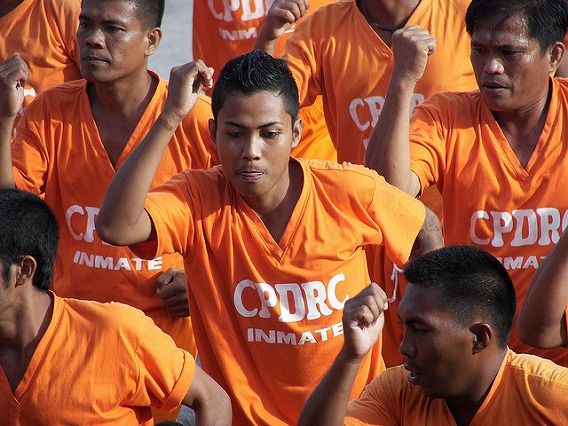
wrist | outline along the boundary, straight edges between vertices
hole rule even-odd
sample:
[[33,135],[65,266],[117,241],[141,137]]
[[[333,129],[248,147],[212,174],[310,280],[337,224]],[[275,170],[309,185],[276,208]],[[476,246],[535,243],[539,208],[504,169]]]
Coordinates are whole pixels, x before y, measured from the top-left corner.
[[164,109],[160,115],[158,119],[161,124],[166,127],[168,131],[173,132],[175,131],[182,121],[184,117],[178,113],[171,110]]
[[389,86],[389,90],[393,93],[397,93],[401,96],[406,96],[411,97],[414,93],[417,81],[411,77],[394,73],[391,79]]
[[367,354],[367,353],[362,354],[362,355],[354,353],[352,350],[350,350],[344,345],[340,351],[337,358],[338,362],[350,365],[358,368]]

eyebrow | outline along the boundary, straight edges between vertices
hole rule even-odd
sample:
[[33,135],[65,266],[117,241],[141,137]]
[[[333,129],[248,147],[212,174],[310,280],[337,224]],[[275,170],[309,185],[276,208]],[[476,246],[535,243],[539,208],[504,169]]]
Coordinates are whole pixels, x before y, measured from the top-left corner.
[[[257,128],[263,128],[270,127],[276,125],[286,125],[286,123],[279,121],[273,121],[275,122],[270,122],[262,125]],[[247,128],[247,126],[245,126],[237,122],[230,120],[226,120],[222,123],[224,124],[234,126],[240,128]]]
[[[106,19],[108,20],[103,20],[102,23],[107,25],[109,24],[113,25],[117,25],[126,26],[126,22],[124,20],[120,20]],[[82,14],[79,16],[79,20],[85,20],[90,21],[94,20],[90,17]]]

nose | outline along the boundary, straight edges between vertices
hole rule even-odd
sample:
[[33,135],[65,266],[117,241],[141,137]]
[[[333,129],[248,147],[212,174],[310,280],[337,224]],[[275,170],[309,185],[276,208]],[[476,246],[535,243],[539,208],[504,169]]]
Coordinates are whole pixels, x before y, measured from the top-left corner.
[[496,57],[489,57],[486,61],[484,67],[484,72],[488,74],[500,74],[504,72],[504,67],[501,61]]
[[242,151],[242,155],[245,160],[249,161],[260,160],[260,150],[261,142],[260,138],[252,134],[243,144]]
[[406,358],[411,358],[415,357],[416,353],[416,349],[414,345],[412,344],[411,340],[408,336],[408,333],[405,332],[403,336],[402,340],[399,346],[399,350],[402,355]]
[[91,48],[102,48],[104,45],[104,36],[103,31],[99,28],[92,26],[87,27],[89,28],[80,28],[78,32],[78,40],[87,46]]

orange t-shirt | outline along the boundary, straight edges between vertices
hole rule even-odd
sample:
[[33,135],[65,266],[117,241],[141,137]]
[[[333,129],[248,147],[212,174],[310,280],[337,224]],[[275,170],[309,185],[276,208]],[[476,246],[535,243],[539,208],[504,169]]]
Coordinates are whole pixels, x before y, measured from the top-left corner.
[[[516,354],[509,350],[485,399],[472,420],[469,426],[496,425],[502,424],[515,425],[568,425],[568,407],[565,402],[568,391],[568,369],[559,366],[547,360],[536,357]],[[419,386],[411,385],[408,379],[408,373],[402,365],[387,370],[373,381],[365,390],[359,400],[350,402],[344,424],[351,426],[366,425],[455,426],[455,421],[444,399],[427,397]]]
[[[407,261],[415,238],[424,220],[424,208],[420,202],[389,185],[376,173],[361,166],[299,160],[304,176],[303,189],[281,240],[276,243],[260,218],[231,187],[220,166],[207,171],[189,171],[179,175],[149,195],[145,206],[157,231],[157,244],[143,243],[137,247],[145,255],[178,252],[185,256],[185,268],[194,285],[189,287],[193,323],[203,368],[228,391],[232,399],[235,424],[283,425],[295,423],[303,403],[330,366],[343,344],[342,311],[345,299],[356,294],[369,284],[364,246],[384,244],[391,257],[402,264]],[[365,384],[384,368],[379,347],[372,358],[365,358],[353,389],[353,396],[359,395]]]
[[171,410],[181,404],[190,387],[195,371],[195,362],[191,354],[177,347],[169,336],[160,331],[151,320],[135,309],[119,303],[102,304],[95,302],[60,298],[52,294],[54,303],[52,316],[47,329],[34,352],[23,378],[13,393],[2,368],[0,366],[0,425],[13,426],[48,425],[153,425],[150,404],[165,410]]
[[[271,3],[264,0],[238,0],[230,2],[223,0],[194,1],[193,20],[193,59],[203,59],[207,65],[215,69],[214,80],[218,77],[220,71],[228,60],[252,50],[256,42],[256,38],[265,19]],[[303,132],[301,144],[292,151],[294,156],[309,159],[316,159],[337,161],[337,154],[326,126],[321,98],[318,98],[310,105],[300,110],[300,116],[303,122]],[[285,42],[295,29],[295,25],[291,30],[279,38],[274,53],[277,57],[283,54]],[[306,17],[322,6],[331,3],[337,0],[311,0]]]
[[[106,190],[116,171],[139,144],[160,114],[167,95],[167,83],[161,80],[153,97],[122,153],[115,168],[111,163],[101,140],[92,112],[86,89],[86,80],[79,80],[50,89],[37,97],[26,109],[17,130],[12,149],[14,175],[17,187],[43,196],[59,221],[61,234],[53,281],[54,290],[60,296],[104,302],[117,301],[133,306],[149,314],[163,330],[174,338],[180,347],[195,351],[188,318],[174,318],[165,311],[163,303],[156,293],[156,277],[171,267],[184,267],[181,256],[165,256],[150,260],[141,260],[127,248],[111,246],[101,241],[95,231],[95,218],[103,201]],[[208,133],[207,123],[211,115],[210,103],[203,97],[181,124],[170,143],[153,182],[154,186],[163,183],[176,173],[191,168],[206,168],[217,162]]]
[[[365,162],[366,146],[381,113],[393,68],[393,52],[372,28],[353,1],[344,1],[322,7],[302,22],[287,42],[285,56],[299,87],[301,103],[310,105],[319,95],[323,95],[323,109],[331,138],[337,150],[337,160],[361,164]],[[407,25],[417,25],[430,31],[437,40],[437,50],[429,59],[424,75],[416,86],[413,102],[416,106],[435,93],[449,91],[475,90],[477,86],[469,58],[470,40],[465,30],[464,17],[470,0],[422,0],[408,21]],[[372,249],[369,253],[369,259],[371,278],[382,285],[390,296],[396,290],[394,279],[403,281],[393,271],[393,265],[381,250]],[[402,363],[398,348],[402,334],[400,326],[390,326],[399,323],[395,308],[387,313],[384,337],[385,362],[390,366]],[[422,201],[442,217],[441,198],[436,190],[424,194]],[[311,147],[306,145],[304,154],[309,158],[317,158]],[[397,293],[402,294],[404,288],[402,284]]]
[[30,101],[32,97],[55,85],[81,78],[79,53],[76,43],[76,31],[78,26],[81,4],[81,0],[22,0],[24,1],[7,14],[0,18],[0,61],[5,61],[15,53],[19,53],[27,63],[31,72],[25,88],[25,94],[29,96],[26,100]]
[[[552,79],[552,91],[548,114],[541,136],[526,167],[521,165],[492,113],[483,102],[479,92],[438,94],[432,97],[424,106],[415,109],[410,131],[412,169],[418,176],[423,188],[437,183],[444,200],[444,230],[446,243],[475,245],[490,252],[500,260],[508,271],[515,286],[519,307],[523,301],[529,284],[536,270],[558,241],[563,230],[568,224],[568,194],[565,190],[568,185],[568,138],[568,80]],[[568,366],[568,352],[564,349],[540,351],[523,344],[519,341],[515,325],[510,342],[511,348],[517,352],[528,352],[552,359],[559,364]]]

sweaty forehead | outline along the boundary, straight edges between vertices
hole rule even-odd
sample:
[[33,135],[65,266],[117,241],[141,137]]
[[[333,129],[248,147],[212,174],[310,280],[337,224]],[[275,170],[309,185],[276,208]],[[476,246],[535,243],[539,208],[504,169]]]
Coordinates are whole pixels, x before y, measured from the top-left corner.
[[516,15],[509,18],[497,17],[478,24],[472,35],[472,42],[475,43],[501,45],[527,45],[531,42],[529,34],[527,20],[524,16]]

